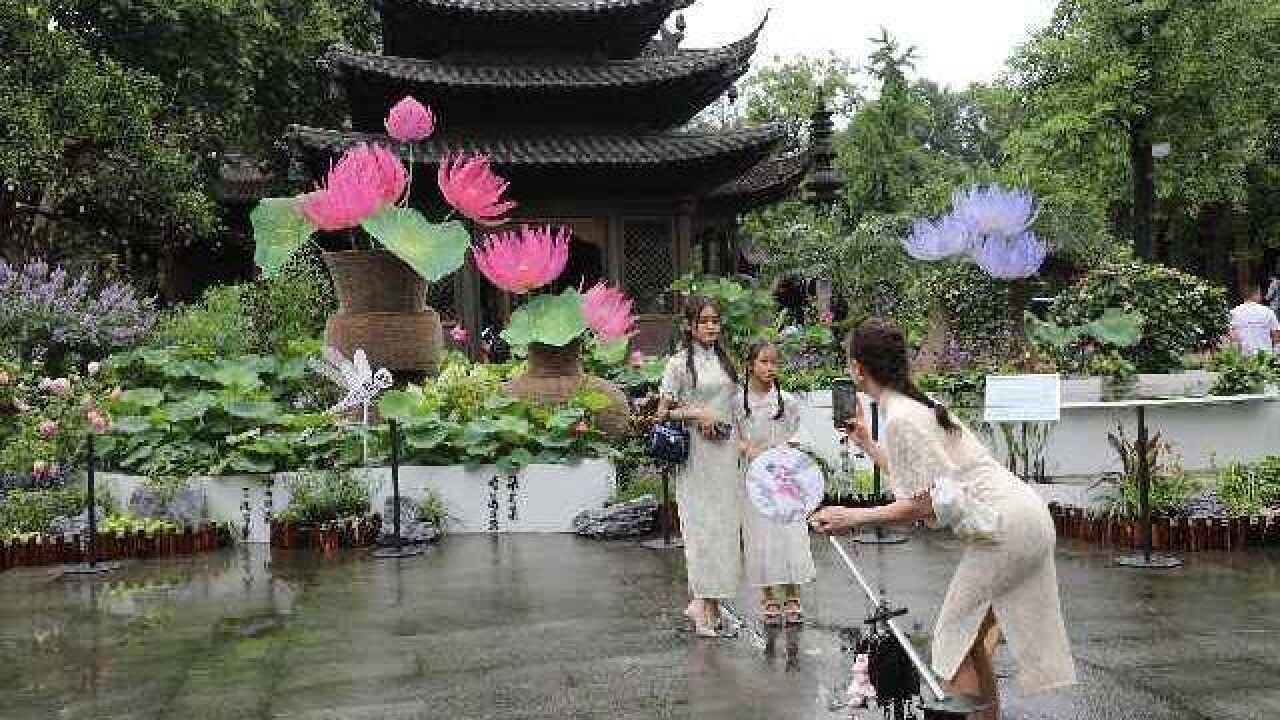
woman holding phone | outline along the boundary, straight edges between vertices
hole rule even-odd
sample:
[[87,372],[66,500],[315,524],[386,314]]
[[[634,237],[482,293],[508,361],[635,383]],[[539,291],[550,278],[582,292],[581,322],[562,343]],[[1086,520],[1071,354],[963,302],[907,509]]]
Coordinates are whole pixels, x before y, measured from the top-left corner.
[[950,681],[953,690],[992,703],[979,717],[999,719],[999,696],[990,652],[1002,632],[1018,664],[1020,684],[1031,694],[1075,683],[1075,671],[1061,614],[1054,560],[1055,532],[1047,507],[1037,493],[1002,466],[947,410],[920,391],[911,380],[904,336],[899,329],[879,321],[868,321],[850,336],[848,350],[851,376],[875,399],[886,416],[884,443],[876,443],[859,404],[846,429],[850,437],[886,472],[895,502],[879,508],[822,508],[811,518],[814,527],[829,533],[866,525],[902,523],[922,520],[948,527],[967,543],[940,611],[933,636],[932,665],[940,677]]
[[722,623],[719,602],[737,595],[742,567],[741,522],[745,491],[738,472],[738,448],[731,438],[738,373],[720,341],[721,323],[719,310],[709,298],[690,295],[684,304],[685,334],[683,348],[668,361],[660,387],[659,419],[683,421],[692,426],[689,457],[675,476],[676,491],[690,593],[694,597],[685,611],[699,637],[717,637],[733,632]]

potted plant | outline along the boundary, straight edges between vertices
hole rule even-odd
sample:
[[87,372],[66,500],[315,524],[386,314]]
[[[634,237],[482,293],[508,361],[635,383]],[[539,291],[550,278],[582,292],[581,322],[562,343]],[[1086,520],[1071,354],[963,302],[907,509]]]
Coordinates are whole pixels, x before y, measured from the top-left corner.
[[[533,294],[515,311],[500,337],[517,350],[528,354],[527,368],[504,385],[505,391],[514,397],[542,403],[561,404],[583,389],[597,390],[609,399],[609,407],[597,417],[602,429],[612,436],[624,436],[629,428],[629,407],[626,395],[616,384],[584,373],[581,354],[590,334],[621,360],[636,324],[632,301],[621,291],[600,282],[584,292],[571,287],[558,294]],[[567,262],[570,233],[567,228],[525,226],[517,230],[491,236],[473,251],[476,267],[495,286],[520,297],[551,284],[563,271]]]
[[[290,257],[319,232],[345,235],[347,248],[322,255],[333,279],[340,307],[326,325],[326,343],[348,356],[363,347],[374,365],[388,368],[402,376],[438,373],[444,342],[439,315],[426,305],[426,283],[440,281],[463,265],[472,235],[461,218],[432,222],[409,204],[412,192],[412,168],[415,145],[434,133],[435,119],[431,110],[409,96],[394,105],[386,119],[388,141],[357,144],[347,149],[316,190],[293,197],[263,199],[250,215],[256,244],[255,261],[268,277],[280,272]],[[491,171],[487,156],[449,155],[441,160],[437,176],[438,192],[457,214],[484,228],[502,226],[515,204],[502,198],[509,184]],[[407,155],[409,170],[400,157]]]

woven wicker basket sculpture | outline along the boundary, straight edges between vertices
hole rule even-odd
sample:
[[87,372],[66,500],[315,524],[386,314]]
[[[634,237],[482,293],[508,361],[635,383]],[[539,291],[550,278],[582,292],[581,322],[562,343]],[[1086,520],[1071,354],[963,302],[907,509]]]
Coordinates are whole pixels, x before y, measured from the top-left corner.
[[527,372],[512,379],[504,385],[504,389],[513,396],[526,400],[552,404],[563,403],[584,387],[599,391],[609,397],[610,406],[596,418],[601,431],[613,437],[626,436],[630,426],[629,405],[625,393],[613,383],[584,373],[581,361],[581,342],[576,341],[566,347],[560,348],[535,343],[530,346]]
[[426,283],[407,265],[387,252],[348,251],[323,254],[333,281],[340,308],[326,322],[325,342],[349,357],[359,348],[363,347],[373,367],[387,367],[397,378],[418,379],[438,374],[444,347],[443,331],[438,313],[426,305]]

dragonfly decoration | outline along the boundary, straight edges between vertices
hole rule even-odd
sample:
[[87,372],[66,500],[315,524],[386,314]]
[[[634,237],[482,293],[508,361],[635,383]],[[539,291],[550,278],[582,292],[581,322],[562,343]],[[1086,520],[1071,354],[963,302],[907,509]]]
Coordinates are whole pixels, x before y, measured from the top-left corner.
[[325,346],[321,359],[313,359],[309,362],[312,369],[328,378],[345,391],[345,396],[326,412],[333,414],[343,414],[358,407],[362,410],[363,438],[363,456],[367,462],[367,430],[369,422],[369,408],[375,398],[393,385],[392,374],[385,368],[373,370],[363,349],[357,347],[351,360],[346,359],[336,348]]

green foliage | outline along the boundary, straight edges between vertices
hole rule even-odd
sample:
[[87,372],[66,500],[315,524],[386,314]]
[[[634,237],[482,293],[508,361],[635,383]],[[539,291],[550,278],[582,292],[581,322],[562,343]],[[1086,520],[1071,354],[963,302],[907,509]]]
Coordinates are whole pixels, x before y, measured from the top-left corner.
[[21,533],[47,533],[53,520],[58,517],[78,515],[85,507],[85,495],[84,490],[70,487],[55,489],[15,489],[8,491],[0,505],[0,535],[9,535]]
[[1220,374],[1210,392],[1215,395],[1232,395],[1261,393],[1267,384],[1280,380],[1280,374],[1274,364],[1274,357],[1269,353],[1246,354],[1234,347],[1230,347],[1217,354],[1211,361],[1210,368]]
[[128,514],[111,514],[101,520],[98,526],[100,533],[121,536],[127,534],[144,534],[152,536],[168,532],[175,532],[178,528],[176,523],[161,519],[140,517]]
[[848,59],[830,54],[823,57],[800,57],[784,61],[778,58],[751,75],[743,84],[742,93],[745,99],[745,121],[749,124],[780,123],[787,129],[787,137],[799,142],[807,135],[810,117],[817,108],[820,101],[825,101],[826,106],[838,119],[851,117],[860,100],[856,79],[857,66]]
[[1226,332],[1228,310],[1225,291],[1190,275],[1158,265],[1131,262],[1110,265],[1094,270],[1078,284],[1066,290],[1055,299],[1049,311],[1049,320],[1060,325],[1080,325],[1096,321],[1112,308],[1128,313],[1139,313],[1144,318],[1143,337],[1135,346],[1120,349],[1120,354],[1141,372],[1168,372],[1180,369],[1183,355],[1213,347]]
[[428,490],[424,496],[418,503],[418,520],[430,524],[442,534],[447,530],[450,519],[445,505],[442,498],[436,492]]
[[[662,496],[662,481],[660,477],[651,475],[632,479],[621,486],[612,500],[615,503],[622,503],[631,501],[647,495],[657,499],[660,503]],[[670,498],[673,504],[677,501],[672,493]]]
[[1252,516],[1273,508],[1280,506],[1280,456],[1272,456],[1255,463],[1234,463],[1220,470],[1217,475],[1217,494],[1232,516]]
[[296,523],[309,525],[356,517],[362,517],[370,511],[370,492],[368,486],[349,471],[329,469],[318,471],[301,473],[289,480],[290,503],[281,515],[281,519]]
[[584,372],[612,382],[630,393],[638,392],[647,387],[654,387],[660,382],[665,368],[665,358],[640,355],[633,356],[627,355],[628,344],[625,340],[612,343],[602,343],[592,336],[588,341],[583,357]]
[[246,284],[211,286],[197,302],[172,308],[161,320],[148,344],[154,348],[176,347],[226,355],[287,352],[290,343],[318,338],[322,335],[326,319],[336,306],[331,284],[327,273],[315,257],[299,256],[290,262],[287,269],[275,277]]
[[[1150,507],[1153,514],[1172,516],[1181,513],[1189,497],[1200,488],[1200,484],[1184,470],[1174,452],[1171,444],[1163,440],[1160,433],[1154,433],[1149,439],[1145,449],[1147,466],[1151,477]],[[1138,480],[1139,447],[1137,441],[1129,438],[1123,426],[1118,426],[1116,433],[1108,433],[1108,440],[1122,463],[1122,472],[1107,502],[1107,511],[1113,515],[1126,518],[1140,517],[1140,502]]]
[[410,385],[407,390],[387,392],[378,405],[382,416],[400,423],[405,439],[405,462],[427,465],[495,465],[507,472],[534,463],[564,464],[591,457],[613,458],[617,453],[594,422],[594,417],[608,406],[608,399],[597,391],[582,390],[561,406],[545,406],[518,400],[503,393],[499,374],[487,366],[456,359],[446,364],[439,377],[423,386]]
[[931,267],[932,281],[927,283],[927,292],[934,297],[946,320],[951,336],[957,344],[956,350],[964,355],[962,365],[975,360],[990,360],[1007,356],[1012,343],[1013,311],[1014,297],[1011,283],[991,278],[974,265],[966,263],[946,263]]
[[250,289],[249,285],[215,285],[206,290],[198,302],[176,307],[166,312],[158,324],[149,344],[154,347],[168,346],[205,349],[211,352],[215,350],[230,355],[244,354],[253,351],[255,329],[251,316],[245,312]]
[[1098,318],[1085,324],[1064,326],[1050,321],[1041,321],[1028,311],[1024,314],[1028,337],[1050,356],[1060,372],[1108,376],[1118,378],[1128,377],[1136,373],[1136,367],[1120,354],[1121,350],[1134,347],[1142,338],[1143,315],[1137,312],[1127,313],[1116,308],[1107,308]]
[[506,329],[501,333],[501,337],[511,345],[525,347],[534,342],[555,347],[565,347],[579,338],[587,331],[582,295],[570,287],[559,295],[538,295],[522,305],[513,313]]
[[323,403],[313,395],[314,380],[306,364],[317,348],[303,344],[280,356],[248,355],[218,357],[187,348],[143,349],[112,358],[111,367],[136,385],[108,405],[115,419],[114,432],[99,443],[105,465],[150,476],[178,476],[259,473],[353,465],[359,457],[359,439],[334,427],[333,419],[319,410]]
[[806,392],[830,389],[834,380],[847,376],[847,371],[839,365],[820,365],[809,368],[796,368],[789,364],[781,369],[779,381],[784,389],[794,392]]
[[[1274,166],[1277,148],[1274,135],[1280,46],[1274,31],[1280,10],[1275,4],[1238,0],[1124,2],[1120,0],[1072,0],[1059,3],[1053,21],[1013,56],[1010,77],[1016,112],[1007,144],[1008,172],[1024,176],[1039,193],[1071,198],[1081,207],[1092,206],[1092,217],[1124,217],[1131,207],[1130,143],[1170,142],[1173,153],[1159,162],[1155,176],[1158,227],[1171,260],[1200,267],[1202,272],[1222,273],[1233,250],[1258,247],[1260,220],[1275,216],[1265,203],[1246,208],[1241,203],[1247,197],[1264,198],[1277,187],[1277,176],[1265,169]],[[1241,209],[1249,214],[1247,222],[1231,222]]]
[[764,337],[777,321],[778,308],[771,294],[762,288],[745,285],[730,279],[721,277],[688,275],[675,282],[671,288],[681,293],[701,295],[713,301],[720,313],[722,326],[722,337],[734,357],[743,357],[746,349],[754,340]]

